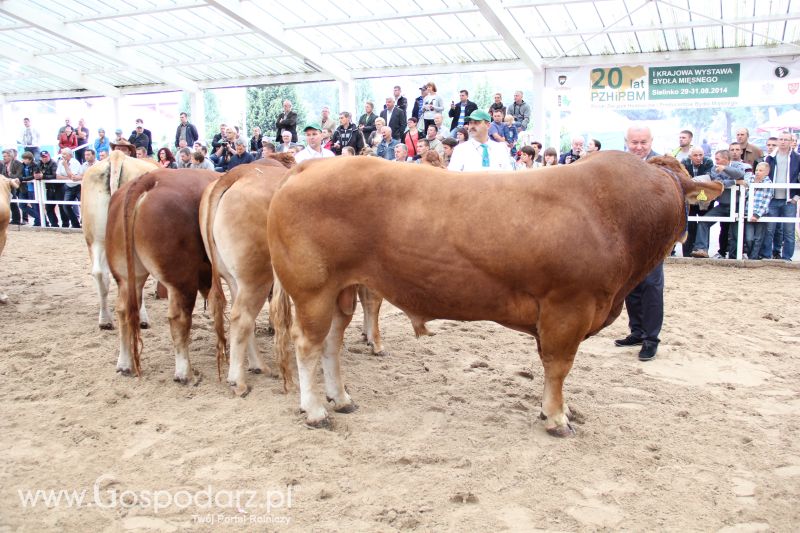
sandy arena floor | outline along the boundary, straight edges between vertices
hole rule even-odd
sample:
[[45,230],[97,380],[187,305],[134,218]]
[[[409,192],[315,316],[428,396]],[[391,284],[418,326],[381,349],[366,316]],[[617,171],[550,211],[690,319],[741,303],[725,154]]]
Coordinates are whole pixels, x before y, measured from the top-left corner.
[[[385,304],[381,326],[390,357],[374,358],[360,341],[360,311],[348,331],[342,358],[346,383],[360,410],[350,415],[334,414],[334,430],[309,430],[302,426],[297,393],[283,394],[279,381],[265,376],[251,376],[252,393],[242,400],[217,381],[210,320],[199,301],[194,315],[192,363],[203,378],[197,386],[175,385],[164,300],[154,301],[151,281],[145,292],[154,328],[144,332],[143,377],[127,378],[116,375],[117,333],[97,329],[97,301],[82,235],[11,230],[0,268],[10,303],[1,307],[0,422],[0,531],[243,531],[526,531],[662,530],[667,531],[792,531],[800,524],[800,339],[799,270],[774,266],[733,269],[701,262],[666,265],[666,319],[658,359],[640,364],[633,349],[614,348],[612,340],[626,333],[626,316],[582,345],[565,387],[568,402],[578,414],[577,437],[566,441],[548,437],[538,419],[543,373],[531,338],[490,323],[432,322],[435,337],[416,340],[406,316]],[[86,491],[82,505],[23,504],[21,495],[38,490]],[[265,320],[259,323],[258,345],[271,363],[273,342],[264,333]]]

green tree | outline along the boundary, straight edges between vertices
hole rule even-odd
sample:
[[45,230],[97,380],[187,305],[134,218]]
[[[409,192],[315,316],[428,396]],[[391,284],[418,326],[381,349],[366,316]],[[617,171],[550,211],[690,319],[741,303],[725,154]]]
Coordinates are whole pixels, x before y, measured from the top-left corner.
[[247,121],[250,127],[257,126],[261,128],[264,137],[275,138],[277,133],[276,128],[277,119],[283,112],[283,101],[288,100],[293,103],[293,109],[298,115],[298,130],[306,121],[306,109],[299,101],[295,85],[269,85],[269,86],[249,87],[246,92],[247,103],[246,108]]
[[205,128],[206,140],[209,144],[216,133],[218,133],[221,120],[217,97],[212,90],[204,90],[203,95],[205,118]]
[[717,109],[707,108],[684,108],[682,109],[674,109],[672,112],[673,116],[679,118],[682,122],[681,126],[682,128],[688,125],[694,136],[693,144],[699,145],[703,138],[708,136],[707,129],[712,123],[717,112]]
[[479,110],[487,110],[492,103],[494,93],[488,79],[483,79],[483,81],[478,84],[477,88],[474,92],[474,97],[471,92],[471,100],[475,102]]
[[355,81],[356,105],[356,110],[352,111],[357,121],[357,117],[363,112],[365,102],[369,100],[375,104],[375,113],[379,113],[383,106],[383,102],[376,102],[373,93],[371,80],[367,79],[359,79]]

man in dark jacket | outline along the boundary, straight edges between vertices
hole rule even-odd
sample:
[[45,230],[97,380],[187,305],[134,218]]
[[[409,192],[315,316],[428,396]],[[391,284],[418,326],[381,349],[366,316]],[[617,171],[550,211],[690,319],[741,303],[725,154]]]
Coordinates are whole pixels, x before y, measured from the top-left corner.
[[392,138],[397,139],[398,141],[402,140],[407,123],[407,118],[405,112],[400,108],[395,105],[394,97],[386,97],[386,108],[382,111],[380,115],[385,121],[387,126],[391,128],[392,132]]
[[[691,148],[689,157],[682,162],[690,176],[695,177],[709,175],[710,171],[714,168],[714,161],[704,155],[704,151],[701,146]],[[688,235],[686,240],[682,246],[684,257],[690,257],[693,249],[697,231],[698,223],[689,221],[687,231]],[[707,212],[709,206],[705,205],[696,204],[689,206],[689,216],[704,216]]]
[[407,105],[407,101],[406,97],[402,95],[401,86],[394,86],[393,91],[394,97],[396,102],[396,106],[404,111],[408,115]]
[[188,117],[186,112],[180,112],[180,123],[176,130],[175,143],[176,150],[180,148],[180,140],[185,140],[186,143],[185,147],[192,147],[195,141],[199,139],[198,131],[195,126],[188,121]]
[[[135,129],[129,138],[128,141],[137,148],[140,147],[147,149],[151,146],[151,141],[150,136],[146,134],[142,123],[137,121],[136,127]],[[152,155],[152,153],[148,153],[148,155]]]
[[448,114],[452,119],[450,131],[450,136],[454,137],[457,129],[466,126],[466,117],[470,115],[472,112],[477,110],[477,104],[468,99],[469,92],[465,89],[460,90],[460,101],[457,105],[455,102],[451,102],[451,107]]
[[[146,147],[148,156],[153,156],[154,153],[152,147],[153,133],[148,129],[144,128],[143,123],[143,119],[137,118],[135,122],[136,126],[132,132],[130,137],[135,136],[139,130],[139,127],[141,127],[141,133],[147,136],[147,143]],[[130,138],[128,139],[132,144],[136,144]]]
[[[3,161],[0,170],[0,175],[10,179],[17,179],[21,181],[23,170],[23,166],[21,162],[15,159],[14,154],[14,150],[7,149],[2,152]],[[17,203],[12,202],[10,205],[11,217],[11,224],[20,225],[20,211]],[[12,188],[11,193],[11,198],[19,198],[18,190]]]
[[414,100],[414,107],[412,111],[412,116],[416,119],[418,123],[422,122],[424,99],[428,90],[427,86],[421,86],[419,89],[421,93],[419,97]]
[[277,130],[275,142],[279,143],[282,141],[281,136],[281,132],[285,130],[292,132],[292,142],[296,143],[298,139],[296,129],[298,117],[296,112],[292,111],[292,103],[288,100],[283,101],[283,113],[277,118],[276,125]]
[[[41,180],[53,180],[57,179],[57,164],[50,156],[49,152],[45,150],[40,152],[40,161],[34,173],[34,179]],[[52,184],[45,184],[46,190],[46,199],[50,201],[60,201],[64,200],[64,183]],[[47,218],[47,227],[59,227],[58,219],[55,212],[55,204],[47,204],[45,209]],[[68,221],[69,219],[64,205],[59,205],[59,211],[62,221]]]
[[341,155],[342,148],[346,146],[351,146],[354,150],[357,156],[364,147],[365,143],[363,136],[357,127],[351,121],[351,116],[349,112],[344,111],[339,114],[340,122],[340,126],[333,132],[332,139],[331,150],[337,155]]

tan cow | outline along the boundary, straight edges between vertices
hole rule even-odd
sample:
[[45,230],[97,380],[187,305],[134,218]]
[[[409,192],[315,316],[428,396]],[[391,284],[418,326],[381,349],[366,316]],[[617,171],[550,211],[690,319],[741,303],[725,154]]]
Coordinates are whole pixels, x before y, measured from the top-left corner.
[[[7,232],[10,219],[10,209],[11,189],[19,188],[20,184],[19,179],[9,179],[4,177],[0,177],[0,256],[1,256],[5,246],[7,238]],[[6,293],[0,292],[0,304],[6,304],[8,300]]]
[[[542,411],[547,431],[560,437],[573,434],[562,389],[580,342],[612,323],[620,314],[625,296],[668,254],[675,242],[682,238],[686,225],[686,204],[704,190],[708,200],[722,193],[722,185],[693,182],[674,158],[655,158],[650,165],[625,152],[603,151],[575,164],[522,172],[455,173],[440,169],[392,163],[375,158],[342,158],[314,161],[296,168],[273,198],[268,219],[268,241],[276,275],[295,304],[296,326],[293,330],[300,386],[300,405],[310,426],[319,427],[328,424],[326,407],[316,390],[316,372],[321,356],[326,394],[337,411],[351,411],[356,407],[340,379],[339,358],[344,329],[353,316],[355,284],[366,284],[409,315],[416,326],[432,319],[489,320],[535,336],[545,375]],[[276,348],[285,379],[291,380],[284,333],[290,320],[289,308],[277,282],[271,312],[276,328]]]
[[[125,375],[133,373],[140,375],[139,355],[141,346],[139,309],[142,301],[142,288],[150,274],[166,286],[168,294],[168,314],[175,355],[175,380],[186,385],[192,376],[188,350],[192,314],[198,291],[207,298],[211,282],[211,266],[205,253],[198,221],[199,205],[204,189],[220,175],[208,170],[182,169],[178,170],[156,170],[124,185],[112,196],[109,208],[106,238],[108,262],[118,286],[117,312],[120,329],[120,351],[116,371]],[[222,307],[212,307],[211,313],[222,313]]]
[[[219,278],[224,278],[231,292],[232,304],[230,319],[230,362],[227,380],[235,394],[243,396],[250,390],[246,383],[245,352],[249,363],[249,371],[253,373],[271,372],[256,348],[254,331],[256,317],[263,307],[272,286],[273,275],[266,235],[267,214],[272,196],[286,173],[286,169],[294,164],[294,156],[289,154],[276,154],[275,158],[262,159],[252,163],[238,166],[208,186],[203,195],[200,208],[200,225],[205,250],[212,263],[212,290],[210,296],[212,307],[217,305],[218,298],[224,307],[224,296]],[[223,323],[220,319],[215,325],[218,339],[217,356],[219,362],[224,358],[225,336]]]
[[[108,305],[108,295],[110,275],[106,252],[106,231],[108,212],[111,195],[123,184],[157,168],[156,162],[150,160],[136,159],[125,155],[125,151],[113,150],[106,160],[100,161],[88,169],[82,180],[81,203],[81,221],[92,267],[92,273],[100,300],[99,325],[100,329],[113,329],[112,313]],[[140,315],[143,327],[147,327],[149,322],[143,300]]]

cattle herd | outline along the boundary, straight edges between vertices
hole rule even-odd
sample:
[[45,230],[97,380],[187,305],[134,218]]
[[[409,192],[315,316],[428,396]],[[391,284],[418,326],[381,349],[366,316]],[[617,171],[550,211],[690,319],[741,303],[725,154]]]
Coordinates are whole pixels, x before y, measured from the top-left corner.
[[[568,436],[574,433],[562,388],[580,343],[612,323],[620,314],[625,297],[668,253],[685,232],[687,206],[700,194],[711,200],[723,191],[719,185],[692,181],[675,159],[661,156],[646,163],[623,152],[601,152],[572,165],[517,172],[456,173],[432,167],[394,164],[378,159],[361,157],[314,160],[295,166],[292,156],[284,154],[243,165],[224,175],[196,169],[166,170],[116,151],[85,174],[81,203],[83,227],[100,303],[99,328],[114,328],[107,297],[111,275],[118,285],[116,311],[120,343],[117,373],[147,377],[141,365],[141,328],[150,326],[141,292],[150,275],[168,289],[168,317],[175,358],[175,381],[185,384],[193,380],[188,351],[192,314],[198,291],[207,299],[217,335],[218,370],[228,360],[227,383],[236,396],[248,394],[247,373],[270,373],[255,343],[255,321],[272,291],[269,318],[274,325],[276,363],[287,390],[296,380],[290,345],[293,341],[302,410],[310,427],[326,427],[330,421],[327,408],[346,413],[357,409],[342,380],[339,357],[345,332],[359,299],[364,307],[364,337],[376,355],[385,355],[378,326],[379,309],[384,298],[408,315],[415,335],[429,334],[425,324],[432,319],[489,320],[535,337],[545,374],[541,416],[550,435]],[[0,182],[0,254],[6,241],[10,180]],[[231,298],[229,331],[226,335],[224,279]],[[325,397],[316,388],[321,362]]]

